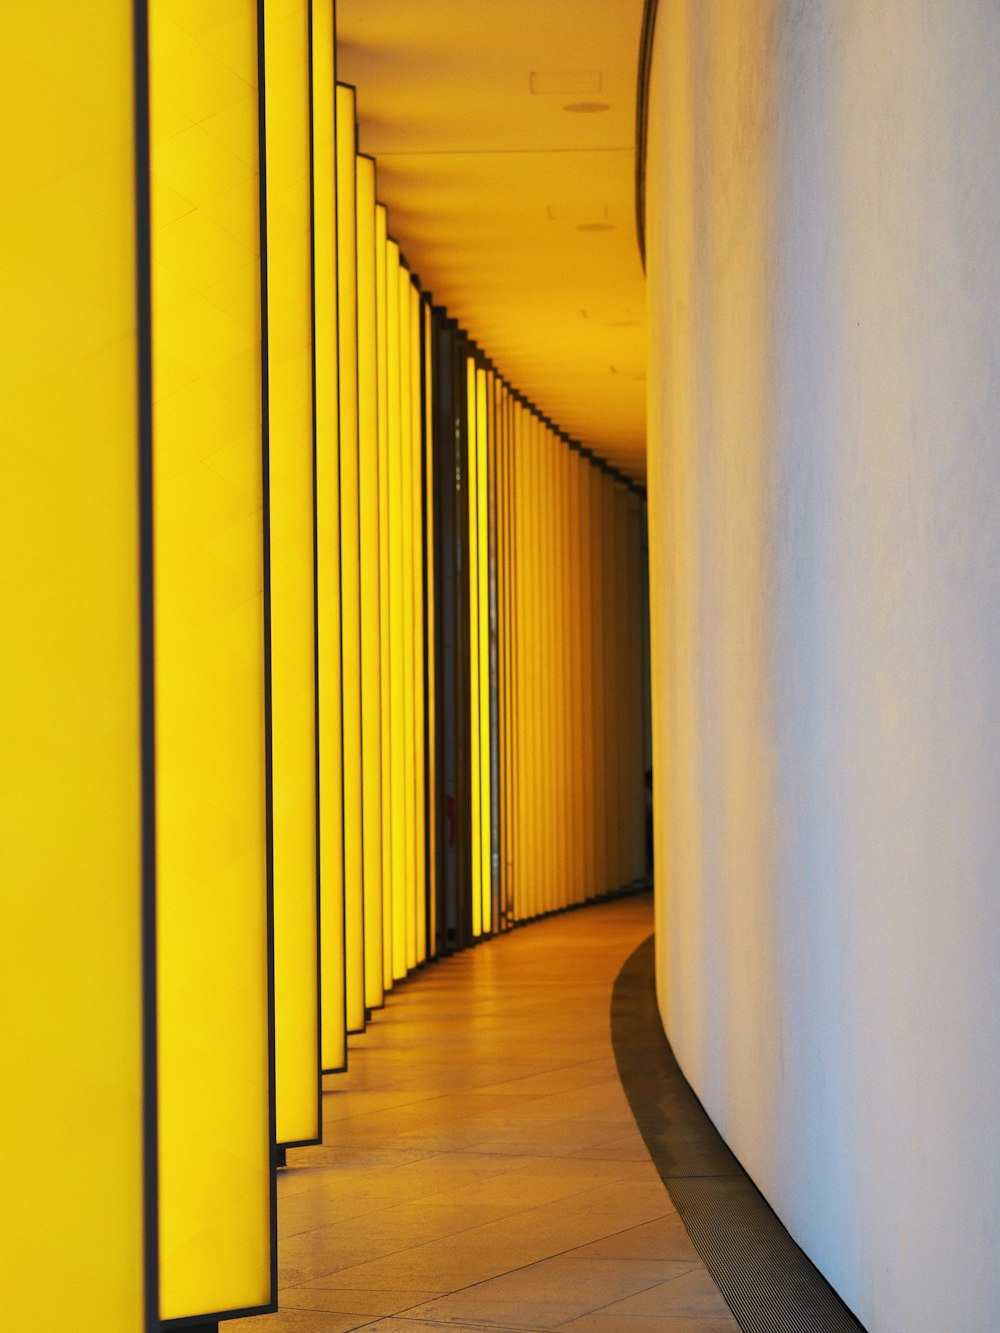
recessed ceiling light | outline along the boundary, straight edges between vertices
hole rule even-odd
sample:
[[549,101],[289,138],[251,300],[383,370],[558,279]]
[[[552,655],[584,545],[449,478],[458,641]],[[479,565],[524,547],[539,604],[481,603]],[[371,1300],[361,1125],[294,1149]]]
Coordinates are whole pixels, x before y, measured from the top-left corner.
[[603,112],[610,109],[610,104],[599,102],[578,102],[565,105],[563,109],[568,112],[583,113]]
[[594,232],[608,231],[616,229],[615,224],[600,222],[592,222],[588,223],[578,224],[576,229],[581,231]]

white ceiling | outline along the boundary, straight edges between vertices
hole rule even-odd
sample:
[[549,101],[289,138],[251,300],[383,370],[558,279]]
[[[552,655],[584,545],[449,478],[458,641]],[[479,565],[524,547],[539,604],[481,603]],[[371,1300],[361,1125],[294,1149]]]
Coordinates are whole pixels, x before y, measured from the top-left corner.
[[[645,330],[644,285],[634,226],[634,121],[642,0],[337,0],[339,77],[356,85],[361,149],[378,160],[379,197],[388,205],[391,231],[423,285],[465,328],[508,379],[566,431],[636,478],[645,475]],[[606,111],[565,110],[580,103],[607,106]]]

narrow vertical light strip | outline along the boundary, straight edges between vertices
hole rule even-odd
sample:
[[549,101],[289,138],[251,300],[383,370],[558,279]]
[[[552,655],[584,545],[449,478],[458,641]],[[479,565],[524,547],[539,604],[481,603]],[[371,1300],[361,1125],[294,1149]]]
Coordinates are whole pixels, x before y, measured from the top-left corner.
[[525,744],[520,775],[523,790],[527,852],[522,883],[524,894],[524,919],[536,915],[541,869],[539,850],[539,828],[542,815],[539,798],[540,769],[538,712],[539,682],[538,649],[537,542],[538,520],[538,423],[533,414],[525,410],[523,414],[525,443],[525,466],[522,481],[522,494],[525,504],[525,629],[521,676],[522,701],[525,717]]
[[253,6],[208,19],[156,0],[150,5],[154,490],[157,780],[157,880],[161,1319],[168,1320],[267,1307],[274,1302],[272,1252],[269,922],[265,760],[264,562],[261,397],[262,359],[257,11]]
[[555,556],[554,620],[557,639],[557,660],[555,676],[559,693],[554,711],[557,724],[556,770],[558,775],[559,793],[560,836],[558,854],[557,904],[561,908],[568,905],[571,891],[572,824],[568,775],[568,737],[569,693],[567,643],[568,598],[566,594],[566,573],[568,538],[568,526],[566,522],[565,464],[566,450],[563,440],[557,435],[554,440],[553,463],[555,493],[553,508],[553,521]]
[[508,824],[506,874],[507,880],[506,896],[508,923],[516,917],[516,887],[519,870],[518,853],[517,758],[517,738],[516,611],[517,564],[516,543],[516,515],[514,477],[515,457],[515,405],[509,389],[505,385],[506,454],[505,477],[506,533],[507,558],[505,564],[505,605],[508,721],[507,726],[507,790],[509,815]]
[[382,933],[383,989],[388,992],[393,987],[392,808],[391,772],[392,768],[391,685],[392,677],[390,646],[391,625],[390,576],[389,434],[387,300],[387,213],[384,205],[377,204],[375,218],[377,370],[378,414],[379,550],[380,657],[381,720],[380,727],[381,766]]
[[414,630],[413,507],[412,326],[410,306],[411,276],[405,265],[399,269],[398,292],[399,367],[400,404],[401,547],[402,553],[401,583],[402,615],[401,660],[403,667],[403,748],[404,904],[405,955],[407,972],[416,966],[416,893],[415,692],[413,676],[414,654]]
[[476,377],[477,458],[475,499],[477,508],[477,566],[478,656],[480,796],[480,883],[482,899],[482,930],[485,935],[492,931],[492,818],[490,668],[489,521],[489,453],[491,446],[488,407],[488,370],[478,367]]
[[610,819],[612,858],[612,889],[623,884],[622,855],[624,827],[623,822],[622,744],[623,740],[621,682],[621,592],[619,554],[619,502],[621,487],[614,478],[608,477],[608,517],[610,532],[610,546],[608,564],[610,587],[608,602],[608,633],[607,637],[611,687],[608,693],[608,711],[611,812]]
[[468,573],[469,607],[470,775],[470,818],[471,824],[470,883],[472,910],[472,932],[474,937],[480,937],[483,929],[482,912],[482,855],[481,850],[482,828],[481,803],[481,722],[479,672],[479,609],[478,510],[478,431],[476,362],[470,355],[467,360],[468,484],[467,490],[469,543]]
[[400,980],[407,975],[406,946],[406,901],[405,740],[404,705],[405,687],[403,569],[404,562],[403,521],[400,328],[400,258],[398,245],[392,240],[387,242],[386,286],[387,304],[386,330],[387,362],[388,488],[390,639],[391,832],[392,850],[392,959],[394,980]]
[[0,772],[0,864],[4,889],[0,1127],[12,1153],[36,1144],[50,1166],[5,1173],[3,1323],[12,1330],[142,1333],[155,1297],[155,1273],[144,1283],[144,1243],[155,1244],[155,1225],[144,1222],[143,892],[152,898],[152,876],[144,876],[142,614],[149,616],[148,591],[140,575],[140,481],[148,499],[148,403],[137,387],[145,379],[144,82],[143,7],[105,0],[74,7],[45,1],[5,8],[0,111],[9,136],[0,193],[0,281],[4,303],[0,350],[0,556],[4,686],[0,698],[4,759]]
[[424,435],[422,358],[423,330],[420,290],[415,280],[410,285],[411,434],[413,536],[411,557],[414,576],[414,652],[413,673],[414,695],[414,765],[413,772],[415,805],[414,926],[415,959],[418,966],[427,960],[427,889],[425,651],[424,635],[426,607],[424,546],[423,469]]
[[633,666],[631,677],[639,696],[636,702],[633,716],[634,742],[633,800],[635,805],[635,820],[633,852],[635,877],[645,879],[647,871],[646,829],[647,822],[645,777],[646,769],[644,714],[645,694],[643,686],[645,670],[643,643],[644,590],[643,549],[642,537],[643,501],[637,494],[633,494],[630,503],[630,585],[632,596],[631,647]]
[[632,812],[630,805],[632,790],[630,781],[631,753],[631,713],[636,691],[629,687],[628,633],[629,607],[627,531],[628,525],[628,495],[624,484],[619,482],[615,489],[616,513],[616,626],[617,636],[616,659],[616,679],[618,743],[618,811],[620,828],[619,843],[618,886],[624,886],[631,881],[631,834]]
[[581,460],[579,496],[580,552],[580,591],[581,625],[580,645],[582,680],[579,720],[582,742],[582,792],[581,799],[584,815],[583,859],[584,863],[584,898],[589,901],[596,895],[596,843],[594,713],[593,674],[593,596],[591,501],[592,462],[587,458]]
[[571,568],[572,638],[571,653],[572,687],[569,724],[572,741],[572,781],[575,902],[582,903],[586,899],[587,869],[586,851],[587,825],[585,798],[585,758],[583,686],[584,668],[583,621],[584,616],[582,568],[583,558],[581,512],[581,476],[586,465],[578,450],[570,454],[569,512],[568,517],[572,539]]
[[427,936],[429,948],[434,951],[437,934],[437,745],[435,650],[437,642],[435,591],[434,467],[433,326],[430,301],[425,296],[423,303],[424,480],[424,543],[425,627],[425,714],[427,787],[425,796],[427,851]]
[[312,120],[314,315],[314,405],[316,440],[315,501],[316,534],[318,747],[319,765],[318,837],[320,862],[321,1046],[323,1071],[346,1068],[346,984],[344,942],[343,789],[341,706],[340,486],[338,452],[338,350],[337,319],[335,42],[333,0],[311,0]]
[[496,439],[493,464],[494,478],[496,549],[494,571],[496,594],[496,635],[497,657],[496,704],[499,739],[497,761],[498,842],[496,853],[497,890],[499,907],[495,924],[497,930],[506,929],[509,917],[507,896],[509,891],[508,850],[510,827],[508,727],[509,717],[509,674],[507,665],[508,629],[506,617],[506,600],[509,583],[509,555],[507,550],[508,514],[505,489],[507,456],[506,412],[507,408],[506,387],[497,375],[494,380],[494,409],[496,425]]
[[602,894],[610,888],[607,870],[607,812],[606,791],[607,775],[604,719],[605,701],[604,588],[603,495],[603,473],[593,465],[590,480],[591,592],[591,654],[593,687],[591,696],[593,737],[595,893]]
[[357,256],[356,247],[356,140],[354,88],[338,82],[336,89],[336,185],[338,305],[340,517],[341,529],[341,641],[343,766],[343,816],[346,994],[347,1032],[362,1031],[365,1025],[364,865],[363,860],[361,723],[361,606],[359,497]]
[[556,528],[559,552],[558,574],[559,584],[557,595],[559,606],[558,622],[560,645],[559,675],[561,690],[559,713],[561,807],[563,814],[562,863],[560,879],[560,905],[566,907],[573,901],[575,888],[574,861],[574,835],[572,789],[572,741],[568,723],[572,710],[572,678],[570,658],[572,599],[569,583],[569,567],[572,536],[570,523],[568,449],[564,440],[558,438],[556,459],[558,487]]
[[526,597],[528,564],[526,550],[527,515],[524,480],[526,461],[522,403],[515,399],[513,410],[512,465],[512,491],[513,529],[512,534],[514,582],[512,590],[512,643],[514,686],[514,720],[515,750],[513,791],[516,806],[515,829],[513,911],[515,922],[523,921],[525,914],[524,902],[528,851],[526,780],[522,770],[527,761],[526,691],[524,685],[524,670],[527,635]]
[[376,239],[376,181],[374,160],[360,155],[357,160],[357,255],[360,598],[361,602],[360,651],[364,922],[364,1003],[369,1010],[383,1005],[382,801],[381,642],[378,381]]
[[521,464],[520,404],[510,397],[509,501],[511,513],[511,580],[510,597],[512,708],[512,760],[511,777],[513,817],[511,911],[515,921],[520,919],[520,888],[523,878],[523,825],[520,772],[521,756],[521,724],[522,698],[520,674],[521,603],[522,565],[521,529],[523,510],[519,498],[519,471]]
[[315,670],[311,212],[308,0],[291,0],[281,8],[265,9],[267,204],[267,275],[272,703],[274,834],[276,1141],[285,1145],[315,1142],[321,1137],[318,960],[318,870],[316,850],[316,741]]
[[560,536],[557,514],[556,469],[557,440],[547,423],[544,427],[545,458],[544,477],[545,514],[544,529],[546,547],[545,566],[545,625],[546,633],[545,668],[546,698],[544,715],[546,722],[546,769],[549,776],[548,793],[547,847],[548,859],[546,882],[546,909],[550,911],[560,907],[560,873],[564,825],[562,807],[559,731],[559,652],[558,551]]

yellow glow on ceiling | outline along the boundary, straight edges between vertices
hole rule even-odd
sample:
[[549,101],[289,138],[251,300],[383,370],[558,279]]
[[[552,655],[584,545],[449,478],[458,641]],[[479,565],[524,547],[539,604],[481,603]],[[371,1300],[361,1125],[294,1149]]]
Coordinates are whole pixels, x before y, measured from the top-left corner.
[[[338,0],[340,74],[357,85],[361,147],[379,159],[379,195],[389,206],[392,231],[422,282],[489,354],[500,370],[559,425],[632,475],[644,475],[645,391],[645,296],[633,216],[635,92],[642,0],[585,0],[542,6],[523,0],[422,0],[386,0],[374,7],[365,0]],[[569,114],[564,108],[584,102],[608,104],[608,110],[592,114]]]

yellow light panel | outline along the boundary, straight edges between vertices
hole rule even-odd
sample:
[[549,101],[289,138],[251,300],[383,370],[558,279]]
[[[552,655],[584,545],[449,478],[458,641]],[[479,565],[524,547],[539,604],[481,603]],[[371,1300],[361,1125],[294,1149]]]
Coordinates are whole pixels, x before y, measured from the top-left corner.
[[353,88],[338,83],[336,91],[336,126],[340,484],[341,542],[341,624],[343,775],[343,820],[347,1031],[362,1031],[365,1025],[364,896],[361,729],[361,603],[359,494],[357,267],[356,238],[356,151],[355,98]]
[[389,457],[389,432],[387,302],[387,214],[384,204],[376,207],[376,317],[377,348],[379,531],[380,668],[381,688],[381,801],[383,988],[386,992],[393,987],[392,810],[392,745],[391,704],[392,676],[390,650],[391,620],[390,592]]
[[437,843],[436,690],[435,662],[436,628],[434,540],[434,423],[433,400],[432,320],[430,304],[428,300],[423,307],[424,376],[425,488],[424,521],[425,526],[426,676],[425,721],[427,743],[427,782],[425,801],[428,816],[427,825],[429,878],[427,898],[428,915],[427,934],[432,948],[437,936],[437,893],[436,889]]
[[133,141],[133,7],[108,0],[76,6],[43,2],[4,9],[0,116],[7,131],[0,213],[0,277],[4,306],[0,347],[0,552],[4,687],[0,693],[0,862],[4,892],[0,1132],[12,1151],[38,1145],[4,1180],[3,1322],[10,1330],[140,1333],[144,1328],[142,819],[140,758],[139,407],[137,386],[136,193]]
[[399,246],[388,240],[386,248],[386,306],[388,474],[389,589],[390,619],[390,718],[391,760],[390,767],[392,856],[391,875],[393,978],[398,981],[407,975],[406,871],[407,844],[405,776],[405,681],[407,670],[404,649],[404,616],[403,577],[404,555],[401,394],[400,305],[400,265]]
[[618,666],[615,496],[615,481],[606,473],[602,473],[603,526],[602,531],[602,567],[604,578],[604,649],[606,660],[603,717],[605,734],[604,762],[605,766],[605,823],[607,852],[606,891],[618,887],[620,863],[620,830],[618,796],[620,790],[617,681]]
[[469,668],[471,857],[472,934],[478,938],[483,932],[482,905],[483,900],[481,788],[482,784],[481,751],[481,723],[479,665],[480,634],[479,630],[478,483],[478,422],[475,360],[470,356],[467,360],[468,482],[467,492],[469,545],[468,569],[469,605]]
[[571,741],[572,825],[573,853],[573,884],[574,902],[585,902],[587,872],[585,851],[588,821],[584,793],[584,736],[586,717],[583,708],[583,618],[581,570],[582,558],[580,511],[581,472],[586,465],[580,454],[572,451],[569,458],[567,517],[570,545],[570,575],[571,641],[570,648],[571,696],[569,708],[569,725]]
[[402,603],[402,658],[405,664],[403,688],[403,787],[405,840],[404,863],[405,868],[404,895],[406,964],[408,971],[416,965],[416,840],[414,631],[413,503],[412,326],[410,307],[411,276],[408,270],[402,266],[399,271],[398,308],[400,382],[400,466],[401,473]]
[[321,1065],[326,1072],[346,1067],[346,985],[344,939],[343,820],[343,789],[341,703],[340,491],[338,449],[338,359],[335,147],[336,135],[334,0],[312,0],[313,231],[316,472],[316,520],[317,638],[319,742],[319,807],[321,979]]
[[482,898],[482,930],[485,935],[492,931],[492,892],[491,853],[492,831],[491,810],[492,790],[491,767],[489,563],[489,451],[491,447],[488,425],[488,374],[480,367],[476,373],[477,457],[475,502],[477,509],[477,547],[478,679],[480,794],[480,886]]
[[273,1299],[270,1029],[264,749],[264,647],[257,54],[256,9],[233,5],[207,15],[155,0],[150,6],[153,309],[154,481],[157,784],[157,871],[161,1318],[170,1319],[267,1306]]
[[585,813],[583,847],[584,877],[584,899],[591,900],[597,892],[596,829],[597,815],[595,805],[595,749],[593,745],[593,624],[593,566],[591,512],[591,474],[593,470],[589,461],[580,461],[580,733],[583,753],[583,807]]
[[414,653],[413,672],[414,694],[414,831],[415,841],[414,896],[415,900],[414,927],[415,960],[419,966],[427,958],[427,892],[426,783],[426,726],[424,621],[426,600],[424,580],[423,441],[424,423],[422,353],[423,327],[420,292],[415,280],[410,284],[411,444],[412,473],[411,506],[413,518],[412,565],[414,577]]
[[604,612],[605,594],[602,486],[603,474],[592,466],[590,478],[590,513],[591,631],[590,658],[592,666],[592,690],[594,799],[593,812],[595,878],[595,893],[604,893],[609,887],[606,817],[607,813],[606,758],[605,730],[603,723],[605,706],[605,674]]
[[364,869],[364,1003],[371,1009],[384,1003],[383,960],[382,847],[382,750],[380,558],[377,296],[376,251],[376,184],[374,159],[359,156],[356,167],[357,233],[359,492],[359,537],[360,543],[362,788]]
[[280,1144],[315,1142],[321,1137],[320,1092],[318,937],[318,870],[316,844],[316,707],[314,594],[311,212],[309,62],[309,18],[307,0],[289,0],[265,9],[267,197],[267,282],[272,696],[276,1138]]

